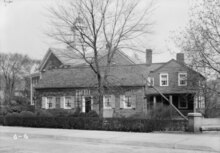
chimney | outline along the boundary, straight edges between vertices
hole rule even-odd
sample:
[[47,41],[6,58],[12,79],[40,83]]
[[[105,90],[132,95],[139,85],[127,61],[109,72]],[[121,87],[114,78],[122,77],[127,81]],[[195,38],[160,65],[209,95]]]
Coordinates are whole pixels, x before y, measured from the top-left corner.
[[146,49],[146,65],[149,66],[152,64],[152,49]]
[[176,56],[176,60],[180,63],[184,63],[184,54],[182,53],[177,53]]

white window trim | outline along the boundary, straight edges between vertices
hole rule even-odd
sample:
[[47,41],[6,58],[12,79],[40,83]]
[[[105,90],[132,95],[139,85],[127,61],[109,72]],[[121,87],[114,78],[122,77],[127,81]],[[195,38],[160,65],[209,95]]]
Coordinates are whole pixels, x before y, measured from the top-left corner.
[[[46,99],[46,103],[47,109],[53,109],[53,101],[53,97],[47,97]],[[49,98],[51,98],[52,100],[52,107],[49,107]]]
[[71,105],[70,107],[68,107],[66,105],[67,100],[66,102],[67,97],[71,98],[70,99],[70,106],[71,104],[71,99],[72,101],[71,96],[66,96],[65,95],[64,102],[64,109],[71,109]]
[[108,106],[108,107],[105,105],[106,101],[106,97],[104,96],[110,96],[110,104],[111,102],[111,95],[104,95],[103,98],[104,105],[104,109],[112,109],[112,106]]
[[186,107],[181,107],[180,104],[180,96],[178,99],[178,108],[181,109],[188,109],[188,102],[186,100]]
[[[178,73],[178,86],[187,86],[187,73],[185,72],[182,72]],[[180,75],[184,75],[182,74],[186,75],[186,84],[180,84],[181,80]]]
[[[160,73],[160,86],[169,86],[169,77],[168,73]],[[167,77],[167,85],[162,85],[162,75],[166,75]]]
[[[126,95],[124,96],[123,107],[125,109],[132,109],[132,96]],[[131,106],[129,107],[127,107],[126,102],[126,97],[130,97],[131,102],[130,100],[131,103]]]

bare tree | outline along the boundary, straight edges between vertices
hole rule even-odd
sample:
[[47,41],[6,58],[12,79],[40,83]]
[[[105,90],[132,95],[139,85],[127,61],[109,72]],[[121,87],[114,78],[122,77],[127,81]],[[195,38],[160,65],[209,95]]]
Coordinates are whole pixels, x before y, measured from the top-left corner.
[[[203,1],[198,1],[192,5],[189,14],[190,17],[189,22],[185,29],[174,35],[173,40],[175,44],[180,50],[186,54],[187,58],[187,63],[189,66],[203,74],[206,78],[211,79],[215,79],[217,74],[218,77],[220,73],[220,1],[216,0],[211,1],[209,0],[201,0]],[[215,105],[211,97],[217,92],[215,86],[205,83],[198,86],[198,90],[202,91],[204,96],[205,104],[205,114],[210,111],[212,111]]]
[[209,0],[203,0],[199,1],[193,5],[190,11],[190,16],[189,25],[182,31],[174,37],[174,41],[177,46],[184,52],[188,55],[188,60],[192,67],[197,69],[205,73],[206,72],[210,73],[210,70],[215,73],[220,74],[220,1],[216,0],[211,1]]
[[14,95],[14,91],[16,83],[25,75],[28,75],[28,73],[31,67],[31,59],[27,56],[26,56],[19,54],[7,54],[1,53],[0,56],[0,75],[4,76],[2,77],[4,81],[3,90],[4,88],[4,100],[6,104],[10,104],[11,99]]
[[[117,50],[125,48],[132,51],[137,50],[136,46],[139,38],[144,36],[150,32],[149,28],[152,24],[149,19],[152,11],[152,3],[146,5],[145,7],[146,2],[126,0],[75,0],[70,2],[65,3],[54,8],[49,9],[51,15],[53,30],[49,35],[67,46],[70,50],[65,53],[68,56],[72,58],[79,58],[85,61],[90,67],[96,75],[97,82],[98,100],[100,117],[102,114],[102,108],[103,106],[102,97],[104,90],[108,83],[107,78],[109,75],[112,60]],[[99,61],[104,54],[106,55],[106,63],[101,65]]]

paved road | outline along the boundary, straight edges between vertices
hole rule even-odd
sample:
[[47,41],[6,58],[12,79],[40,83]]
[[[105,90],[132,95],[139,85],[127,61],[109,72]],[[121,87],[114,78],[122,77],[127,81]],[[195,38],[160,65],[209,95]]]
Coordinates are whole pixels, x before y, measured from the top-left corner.
[[11,137],[12,138],[6,137],[1,137],[0,140],[0,152],[3,153],[129,153],[127,152],[134,153],[206,153],[206,151],[201,151],[178,149],[164,148],[160,148],[139,146],[110,144],[93,142],[82,142],[72,141],[60,140],[43,138],[39,139],[40,138],[28,139],[23,139],[19,138],[15,140]]
[[218,147],[220,144],[220,137],[219,133],[209,134],[202,134],[197,135],[191,134],[175,134],[153,133],[136,133],[116,132],[94,131],[71,130],[51,129],[23,128],[15,127],[0,127],[0,153],[76,153],[89,153],[87,152],[96,153],[113,153],[117,152],[122,153],[128,152],[135,153],[190,153],[196,153],[219,152]]

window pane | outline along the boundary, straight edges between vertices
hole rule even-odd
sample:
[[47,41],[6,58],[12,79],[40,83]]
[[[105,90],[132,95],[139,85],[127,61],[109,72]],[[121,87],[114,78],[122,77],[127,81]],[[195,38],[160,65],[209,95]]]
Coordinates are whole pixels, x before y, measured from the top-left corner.
[[111,96],[105,96],[105,107],[111,107]]
[[131,96],[125,96],[125,106],[127,107],[131,107]]
[[65,106],[67,107],[71,107],[71,97],[66,97]]

